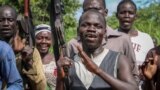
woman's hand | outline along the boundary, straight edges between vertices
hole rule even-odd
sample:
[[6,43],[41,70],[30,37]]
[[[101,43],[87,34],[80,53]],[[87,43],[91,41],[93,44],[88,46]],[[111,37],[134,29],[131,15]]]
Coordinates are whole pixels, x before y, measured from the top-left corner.
[[13,46],[12,47],[15,52],[18,52],[22,50],[25,46],[25,39],[22,39],[19,35],[19,33],[18,30],[13,40]]
[[158,64],[159,56],[156,51],[156,48],[155,48],[151,50],[150,50],[147,55],[145,62],[142,64],[141,68],[142,72],[146,79],[152,80],[151,79],[153,78],[157,71]]

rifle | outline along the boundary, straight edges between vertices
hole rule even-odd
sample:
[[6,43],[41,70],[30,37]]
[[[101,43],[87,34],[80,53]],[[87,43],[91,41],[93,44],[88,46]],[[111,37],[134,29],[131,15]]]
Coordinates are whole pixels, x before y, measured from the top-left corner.
[[26,38],[26,44],[30,46],[32,49],[35,45],[35,35],[33,34],[35,34],[34,30],[34,26],[32,20],[31,9],[30,11],[29,5],[30,1],[29,3],[30,0],[24,0],[24,16],[20,15],[18,16],[17,21],[19,29],[20,36],[23,38]]
[[[61,49],[63,53],[63,55],[66,54],[66,47],[64,37],[64,31],[63,22],[62,15],[64,11],[64,7],[61,1],[62,0],[51,0],[51,9],[49,9],[53,11],[50,11],[50,16],[51,22],[50,20],[52,31],[52,33],[54,38],[53,41],[54,39],[54,44],[53,48],[55,57],[56,62],[57,61],[59,60]],[[69,88],[69,84],[68,71],[68,67],[64,67],[63,70],[64,68],[65,75],[66,75],[64,79],[65,85],[66,86],[64,86],[66,90],[70,90]]]

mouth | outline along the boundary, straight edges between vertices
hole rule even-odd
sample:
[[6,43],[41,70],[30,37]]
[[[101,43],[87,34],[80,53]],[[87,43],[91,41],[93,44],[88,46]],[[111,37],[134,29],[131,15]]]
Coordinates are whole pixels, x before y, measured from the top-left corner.
[[6,34],[11,32],[11,29],[1,29],[1,33]]
[[131,23],[129,20],[125,20],[121,22],[123,22],[123,24],[127,25]]
[[46,45],[40,45],[40,49],[43,50],[47,50],[48,48],[48,46]]
[[86,34],[85,37],[88,42],[93,42],[97,39],[97,35],[93,34]]

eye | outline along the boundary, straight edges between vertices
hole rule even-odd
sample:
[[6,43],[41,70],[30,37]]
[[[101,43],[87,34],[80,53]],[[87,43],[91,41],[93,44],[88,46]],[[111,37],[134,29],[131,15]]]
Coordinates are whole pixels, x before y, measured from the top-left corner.
[[41,40],[42,39],[39,35],[38,37],[37,35],[36,40]]
[[124,12],[126,11],[122,11],[118,13],[123,14],[126,13]]
[[79,26],[83,27],[87,27],[87,25],[88,24],[84,23]]
[[97,28],[100,29],[103,27],[100,25],[98,25]]
[[7,19],[11,22],[13,22],[15,20],[12,18]]
[[51,37],[46,37],[46,40],[51,40]]
[[0,18],[0,22],[2,22],[2,20],[4,19]]
[[99,24],[95,24],[95,26],[98,30],[99,29],[103,28],[103,26]]
[[136,14],[134,12],[130,11],[129,13],[132,14]]

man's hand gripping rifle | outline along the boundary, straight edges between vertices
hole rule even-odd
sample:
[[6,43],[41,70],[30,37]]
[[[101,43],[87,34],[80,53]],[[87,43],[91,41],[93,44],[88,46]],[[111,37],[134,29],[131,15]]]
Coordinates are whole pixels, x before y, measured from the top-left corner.
[[[50,22],[51,24],[52,32],[54,39],[53,38],[54,42],[54,47],[53,45],[54,53],[56,61],[59,60],[60,56],[64,55],[66,52],[66,48],[64,36],[64,31],[62,15],[64,11],[64,8],[62,3],[61,0],[51,0],[51,7],[50,11],[51,10],[50,14],[51,22]],[[64,66],[64,68],[63,68],[65,73],[65,77],[64,80],[66,84],[65,85],[66,90],[69,90],[69,86],[68,85],[69,81],[68,76],[68,68],[70,67]]]

